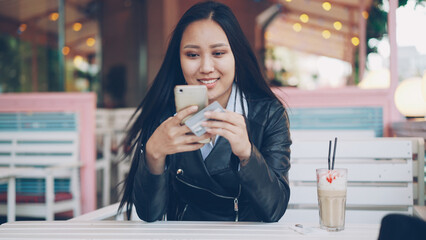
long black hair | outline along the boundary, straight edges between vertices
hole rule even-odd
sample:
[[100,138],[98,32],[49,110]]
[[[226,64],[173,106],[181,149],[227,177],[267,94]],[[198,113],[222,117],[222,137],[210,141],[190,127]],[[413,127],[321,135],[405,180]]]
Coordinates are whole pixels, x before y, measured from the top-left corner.
[[165,112],[173,114],[175,111],[173,88],[177,85],[181,85],[186,84],[182,71],[180,61],[180,47],[182,36],[187,26],[196,21],[207,19],[214,21],[220,25],[227,37],[235,59],[235,82],[240,90],[247,99],[254,98],[270,98],[277,99],[267,84],[263,76],[254,53],[237,20],[230,8],[224,4],[212,1],[198,3],[194,5],[186,11],[176,26],[172,34],[165,57],[158,73],[154,79],[153,83],[144,99],[138,107],[132,118],[136,118],[133,125],[129,129],[126,139],[127,144],[138,151],[128,151],[134,153],[130,170],[128,175],[124,183],[124,193],[119,208],[119,213],[126,203],[127,216],[129,219],[133,201],[133,183],[135,174],[138,167],[140,153],[137,146],[146,143],[153,132],[160,124],[161,118]]

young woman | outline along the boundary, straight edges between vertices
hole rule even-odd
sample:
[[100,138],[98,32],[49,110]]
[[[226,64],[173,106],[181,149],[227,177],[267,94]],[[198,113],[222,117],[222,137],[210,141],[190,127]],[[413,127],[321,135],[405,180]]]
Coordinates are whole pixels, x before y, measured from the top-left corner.
[[[130,130],[127,138],[135,149],[131,167],[124,186],[124,193],[120,206],[120,210],[126,205],[129,214],[133,203],[140,218],[149,222],[163,219],[174,220],[238,221],[260,221],[271,222],[278,221],[286,210],[290,195],[288,176],[291,143],[288,118],[285,109],[267,85],[261,73],[254,54],[233,13],[226,5],[209,1],[194,5],[182,16],[174,31],[163,63],[148,93],[138,108],[140,113]],[[190,131],[186,126],[180,124],[182,119],[197,111],[197,107],[187,107],[176,114],[173,89],[175,85],[207,85],[209,104],[217,100],[227,111],[222,113],[212,112],[206,113],[206,118],[220,121],[207,121],[202,124],[209,129],[204,136],[189,135]],[[211,143],[203,144],[197,142],[208,137],[212,139]]]

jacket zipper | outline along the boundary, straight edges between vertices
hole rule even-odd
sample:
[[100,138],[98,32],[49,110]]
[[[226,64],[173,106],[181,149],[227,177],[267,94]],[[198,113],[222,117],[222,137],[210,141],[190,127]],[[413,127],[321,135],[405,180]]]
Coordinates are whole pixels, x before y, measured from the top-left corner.
[[189,204],[186,204],[183,211],[182,212],[181,217],[180,215],[180,220],[182,220],[186,212],[188,205]]
[[[235,222],[238,222],[239,213],[238,215],[239,208],[238,203],[238,199],[241,193],[241,184],[239,184],[239,191],[237,196],[235,197],[226,196],[218,194],[213,192],[208,189],[202,188],[198,186],[188,183],[181,179],[176,176],[176,179],[181,182],[188,186],[192,187],[197,189],[206,191],[218,197],[228,199],[233,199],[234,203],[235,218]],[[184,210],[185,212],[187,206],[186,206]]]

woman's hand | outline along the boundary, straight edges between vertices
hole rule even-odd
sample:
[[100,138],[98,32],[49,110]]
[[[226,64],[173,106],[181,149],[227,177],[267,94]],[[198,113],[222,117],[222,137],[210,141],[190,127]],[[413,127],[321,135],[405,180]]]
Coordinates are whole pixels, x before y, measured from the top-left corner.
[[248,135],[245,120],[241,114],[225,110],[225,112],[205,112],[205,118],[213,120],[219,120],[217,121],[206,121],[201,124],[207,128],[207,133],[209,133],[213,136],[217,134],[227,139],[231,145],[232,151],[239,158],[241,162],[249,158],[251,154],[251,144]]
[[172,117],[170,117],[157,128],[148,140],[146,144],[146,156],[148,168],[152,174],[163,174],[165,167],[165,159],[167,155],[180,152],[193,151],[201,148],[204,144],[199,143],[197,142],[212,137],[208,133],[198,137],[192,133],[190,129],[185,125],[181,124],[182,120],[191,114],[196,112],[198,108],[197,106],[192,106],[182,110]]

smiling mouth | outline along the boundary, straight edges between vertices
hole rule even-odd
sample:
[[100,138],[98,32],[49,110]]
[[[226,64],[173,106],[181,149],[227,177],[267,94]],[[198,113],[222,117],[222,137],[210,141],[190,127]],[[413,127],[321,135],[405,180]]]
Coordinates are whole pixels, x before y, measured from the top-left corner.
[[201,79],[197,80],[204,84],[212,84],[219,80],[219,78],[214,78],[210,79]]

